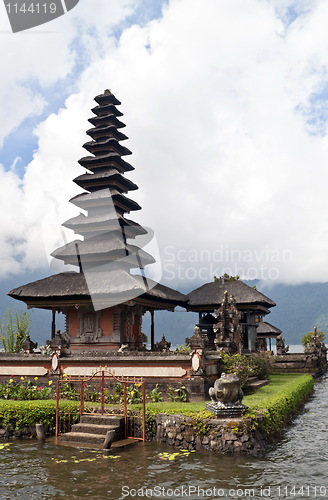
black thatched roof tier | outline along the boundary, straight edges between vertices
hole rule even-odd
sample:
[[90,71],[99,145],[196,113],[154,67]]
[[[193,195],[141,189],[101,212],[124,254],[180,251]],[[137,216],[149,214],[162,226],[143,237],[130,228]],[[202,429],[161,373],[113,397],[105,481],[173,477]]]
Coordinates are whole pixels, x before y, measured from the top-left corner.
[[67,272],[58,274],[20,286],[10,291],[8,295],[16,299],[29,303],[44,301],[48,303],[53,301],[54,305],[59,300],[69,302],[73,300],[86,299],[91,299],[89,290],[90,288],[93,297],[102,296],[123,296],[134,291],[137,301],[139,292],[139,297],[157,302],[162,302],[173,306],[185,304],[186,296],[179,292],[163,285],[156,284],[150,280],[147,280],[148,286],[140,275],[132,275],[121,269],[106,272],[101,274],[101,279],[99,279],[99,273],[88,273],[87,281],[83,273]]
[[114,125],[110,124],[112,125],[94,127],[86,131],[87,134],[95,140],[101,138],[102,140],[106,138],[110,138],[112,137],[120,141],[128,139],[128,137],[117,129]]
[[125,172],[134,170],[134,167],[124,160],[121,157],[118,153],[114,152],[108,152],[107,154],[98,156],[89,156],[81,158],[78,162],[82,166],[92,171],[92,170],[100,168],[108,168],[112,167],[117,169],[122,172]]
[[257,330],[257,336],[269,337],[276,336],[280,335],[282,332],[280,329],[274,326],[267,322],[261,321],[258,323]]
[[123,195],[115,189],[108,188],[90,192],[92,193],[83,193],[76,196],[70,199],[70,202],[81,208],[85,209],[89,207],[94,207],[102,205],[113,205],[121,210],[129,212],[130,211],[140,210],[141,208],[139,204]]
[[233,295],[236,301],[237,305],[246,304],[244,305],[257,304],[269,308],[275,306],[275,302],[254,288],[251,287],[239,280],[227,280],[220,278],[215,278],[213,282],[207,283],[187,294],[188,300],[188,309],[192,310],[195,308],[202,308],[206,307],[211,308],[216,308],[220,306],[223,300],[225,291]]
[[83,146],[86,150],[93,154],[97,156],[101,156],[106,155],[109,151],[113,151],[122,156],[133,154],[129,149],[119,144],[116,138],[105,138],[101,140],[93,141],[86,142]]
[[127,238],[133,238],[138,235],[143,235],[147,234],[147,230],[137,223],[123,217],[117,217],[116,213],[109,214],[107,212],[103,213],[88,214],[88,216],[81,214],[63,223],[63,226],[73,230],[77,233],[81,234],[97,232],[102,233],[106,231],[114,231],[122,233],[123,230]]
[[100,189],[114,187],[120,191],[125,192],[138,189],[137,185],[122,175],[115,169],[109,167],[109,169],[97,171],[93,173],[89,174],[90,173],[81,175],[74,179],[74,182],[81,187],[89,191],[92,191],[96,189]]
[[103,94],[97,95],[94,99],[99,105],[111,103],[109,104],[120,105],[121,105],[121,102],[113,95],[109,89],[105,89]]
[[115,260],[124,259],[125,264],[134,263],[133,267],[138,267],[137,256],[142,264],[142,267],[155,262],[154,258],[149,254],[135,245],[126,244],[123,239],[114,234],[109,235],[104,233],[101,238],[91,238],[84,240],[76,240],[56,249],[51,255],[55,258],[62,260],[66,263],[78,265],[78,253],[82,263],[100,263],[111,262]]
[[100,116],[95,116],[87,120],[93,125],[97,127],[100,126],[106,126],[113,125],[117,128],[122,128],[126,126],[124,123],[117,119],[117,117],[113,114],[108,114]]
[[110,103],[106,104],[105,103],[92,108],[91,110],[95,115],[100,116],[111,114],[113,114],[116,116],[123,116],[123,113],[118,110],[114,105]]

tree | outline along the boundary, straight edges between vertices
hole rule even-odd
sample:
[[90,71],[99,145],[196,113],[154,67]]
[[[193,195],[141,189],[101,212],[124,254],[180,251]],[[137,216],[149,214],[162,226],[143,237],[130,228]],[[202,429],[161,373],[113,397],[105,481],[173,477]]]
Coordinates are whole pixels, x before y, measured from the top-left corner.
[[315,337],[322,342],[324,341],[325,337],[325,333],[321,331],[317,331],[316,326],[314,330],[315,331],[311,331],[306,334],[302,337],[302,344],[305,348],[311,341],[315,340]]
[[23,343],[30,331],[31,323],[31,312],[24,311],[20,312],[15,311],[13,312],[8,308],[5,312],[2,319],[0,326],[0,340],[2,344],[3,348],[5,352],[18,353],[22,348]]

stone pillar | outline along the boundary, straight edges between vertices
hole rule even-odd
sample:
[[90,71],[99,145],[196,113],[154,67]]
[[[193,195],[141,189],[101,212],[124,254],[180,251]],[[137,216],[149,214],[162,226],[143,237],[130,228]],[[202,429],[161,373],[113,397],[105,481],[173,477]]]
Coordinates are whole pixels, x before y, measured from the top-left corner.
[[253,313],[247,313],[247,324],[250,326],[247,326],[248,330],[248,346],[250,351],[252,352],[256,351],[257,330],[256,325],[255,318],[255,314]]

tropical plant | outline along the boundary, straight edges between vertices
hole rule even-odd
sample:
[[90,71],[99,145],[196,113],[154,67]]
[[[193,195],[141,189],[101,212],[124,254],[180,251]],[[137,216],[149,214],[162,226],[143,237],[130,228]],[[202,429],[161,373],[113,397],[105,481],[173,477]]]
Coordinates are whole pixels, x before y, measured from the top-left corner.
[[316,339],[315,338],[315,337],[322,342],[325,340],[325,333],[321,331],[310,331],[302,337],[302,345],[305,347],[307,347],[310,342]]
[[176,348],[176,352],[183,353],[190,353],[191,351],[191,349],[189,345],[182,344]]
[[147,397],[150,399],[152,403],[161,402],[163,401],[162,393],[163,392],[159,391],[159,386],[157,383],[155,387],[149,393]]
[[188,398],[188,394],[185,385],[184,387],[180,381],[180,383],[178,387],[174,387],[170,386],[168,388],[168,396],[170,397],[171,401],[178,402],[187,402]]
[[5,312],[0,325],[0,340],[2,344],[3,348],[5,352],[18,353],[22,348],[23,343],[30,331],[31,321],[31,312],[25,311],[17,312],[16,309],[13,313],[8,307]]

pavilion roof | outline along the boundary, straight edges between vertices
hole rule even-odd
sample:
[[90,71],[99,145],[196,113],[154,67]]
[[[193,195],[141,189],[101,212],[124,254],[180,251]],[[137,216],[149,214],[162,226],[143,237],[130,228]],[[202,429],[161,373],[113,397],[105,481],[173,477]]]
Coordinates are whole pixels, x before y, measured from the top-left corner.
[[117,269],[105,273],[101,273],[101,279],[98,272],[88,273],[87,281],[83,273],[70,272],[66,272],[58,274],[20,286],[10,291],[8,295],[14,298],[31,304],[35,301],[41,300],[51,302],[55,305],[57,301],[77,299],[91,299],[89,287],[92,289],[92,296],[121,296],[131,292],[138,294],[142,298],[146,298],[149,300],[162,301],[173,306],[180,305],[184,305],[186,301],[186,296],[175,290],[147,279],[149,289],[145,284],[141,275],[132,275],[128,272],[121,269]]
[[281,334],[282,332],[280,329],[267,322],[261,321],[258,323],[257,330],[257,335],[260,336],[276,336]]
[[265,307],[272,307],[276,305],[275,302],[254,288],[249,286],[238,279],[228,279],[223,277],[221,278],[215,278],[213,282],[207,283],[187,294],[188,301],[187,308],[191,310],[196,307],[201,307],[216,308],[220,306],[224,298],[224,292],[226,291],[234,296],[237,306],[242,304],[247,305],[251,304],[264,306]]

